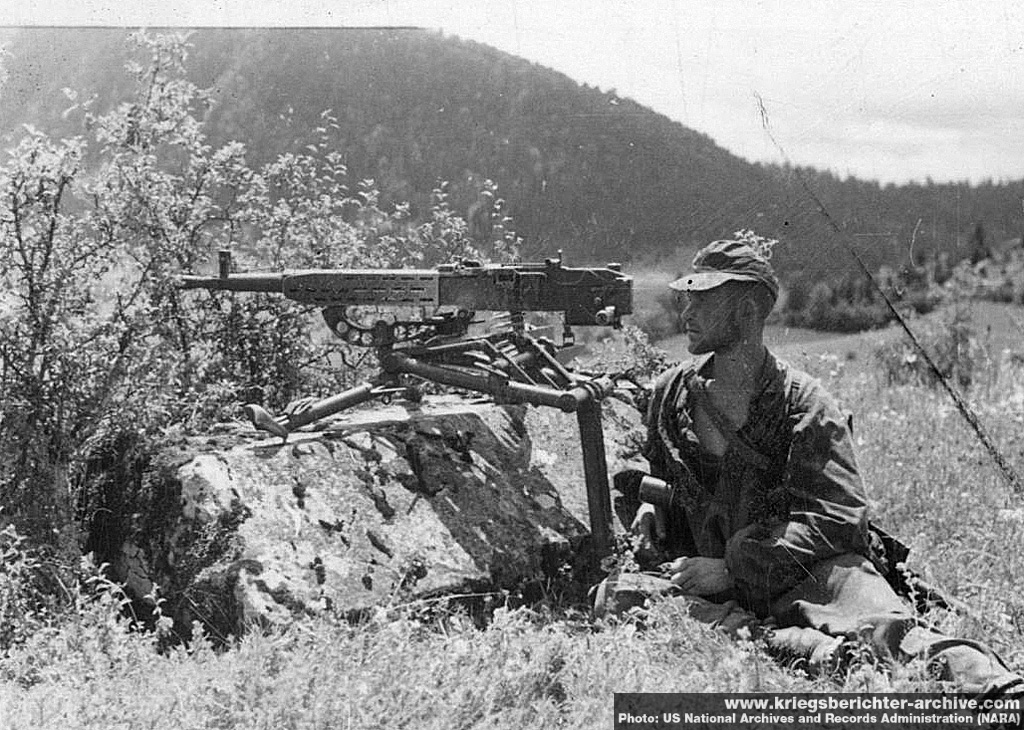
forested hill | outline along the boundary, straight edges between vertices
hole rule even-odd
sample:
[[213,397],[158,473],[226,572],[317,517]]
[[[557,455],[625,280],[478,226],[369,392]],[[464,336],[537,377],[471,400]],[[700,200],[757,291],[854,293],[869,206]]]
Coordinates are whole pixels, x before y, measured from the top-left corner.
[[[979,226],[989,242],[1021,236],[1024,184],[884,186],[809,170],[798,171],[748,163],[716,145],[713,140],[612,92],[580,85],[559,73],[479,44],[427,31],[345,30],[200,30],[191,35],[190,75],[198,85],[213,88],[215,104],[207,114],[208,132],[214,144],[234,139],[246,143],[251,163],[270,160],[282,151],[304,148],[326,109],[337,118],[336,145],[345,155],[352,181],[373,177],[388,201],[409,201],[421,211],[438,179],[449,181],[452,205],[464,213],[486,178],[494,181],[527,244],[527,256],[547,255],[562,247],[575,262],[655,260],[745,227],[781,240],[778,256],[785,271],[849,268],[852,264],[810,190],[873,265],[905,263],[912,236],[916,260],[942,249],[961,259],[977,241]],[[25,122],[51,134],[77,134],[82,115],[66,111],[73,103],[62,89],[73,89],[78,104],[95,94],[98,112],[119,101],[132,83],[122,68],[129,50],[125,32],[114,29],[21,29],[6,42],[8,77],[0,92],[0,132],[14,136]]]

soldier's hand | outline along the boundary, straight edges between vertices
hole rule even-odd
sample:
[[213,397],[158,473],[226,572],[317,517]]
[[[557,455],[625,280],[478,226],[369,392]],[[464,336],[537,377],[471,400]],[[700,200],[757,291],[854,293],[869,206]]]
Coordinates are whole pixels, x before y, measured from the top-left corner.
[[637,511],[631,527],[631,532],[641,538],[641,548],[657,549],[658,545],[664,541],[666,536],[665,515],[662,509],[652,504],[642,503]]
[[701,557],[684,557],[676,560],[666,566],[668,571],[672,574],[671,581],[685,593],[693,595],[708,595],[721,592],[732,588],[736,585],[726,567],[724,559]]

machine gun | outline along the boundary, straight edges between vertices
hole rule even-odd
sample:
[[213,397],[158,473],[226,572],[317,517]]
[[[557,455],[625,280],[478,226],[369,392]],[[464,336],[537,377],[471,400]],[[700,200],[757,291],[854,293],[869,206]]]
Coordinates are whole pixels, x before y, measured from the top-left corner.
[[[180,288],[219,291],[276,293],[302,303],[319,306],[330,331],[351,345],[375,348],[382,371],[376,379],[319,401],[298,401],[277,418],[255,403],[244,407],[255,427],[286,439],[291,431],[368,400],[402,394],[414,398],[416,391],[400,381],[410,377],[489,394],[498,402],[542,405],[576,413],[580,430],[593,547],[598,558],[610,552],[611,512],[600,402],[615,387],[612,379],[581,377],[569,371],[556,359],[554,342],[527,334],[526,312],[563,312],[562,348],[574,344],[572,326],[621,326],[621,317],[632,313],[632,279],[615,263],[603,268],[565,268],[560,257],[540,263],[487,265],[466,261],[433,269],[299,270],[270,273],[232,273],[230,252],[221,251],[218,277],[182,276],[177,279]],[[510,330],[481,336],[469,336],[477,311],[508,313]],[[358,313],[367,307],[421,310],[418,318],[401,320],[396,317],[367,322]]]

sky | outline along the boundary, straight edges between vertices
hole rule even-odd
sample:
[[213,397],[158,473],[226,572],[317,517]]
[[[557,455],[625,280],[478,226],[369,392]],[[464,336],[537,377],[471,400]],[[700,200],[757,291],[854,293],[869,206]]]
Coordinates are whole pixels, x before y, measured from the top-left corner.
[[478,41],[562,72],[576,80],[630,98],[706,135],[731,152],[751,161],[788,162],[884,182],[1024,179],[1024,3],[1007,0],[765,0],[290,0],[284,3],[255,0],[81,0],[72,4],[45,4],[45,18],[37,6],[4,11],[9,24],[161,26],[418,26]]

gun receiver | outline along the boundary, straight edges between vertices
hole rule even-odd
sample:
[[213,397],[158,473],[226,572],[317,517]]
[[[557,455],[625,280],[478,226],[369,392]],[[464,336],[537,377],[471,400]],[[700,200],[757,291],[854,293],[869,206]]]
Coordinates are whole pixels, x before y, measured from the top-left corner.
[[334,324],[326,311],[338,307],[369,306],[407,306],[429,308],[451,307],[462,312],[488,311],[517,313],[530,312],[564,312],[565,326],[621,326],[621,317],[632,313],[632,278],[623,274],[618,264],[610,264],[603,268],[572,268],[563,266],[560,258],[538,263],[486,265],[468,261],[429,269],[331,270],[292,270],[279,273],[230,273],[230,255],[222,251],[220,262],[220,275],[216,277],[179,276],[179,285],[186,289],[276,293],[299,302],[324,307],[329,324]]

